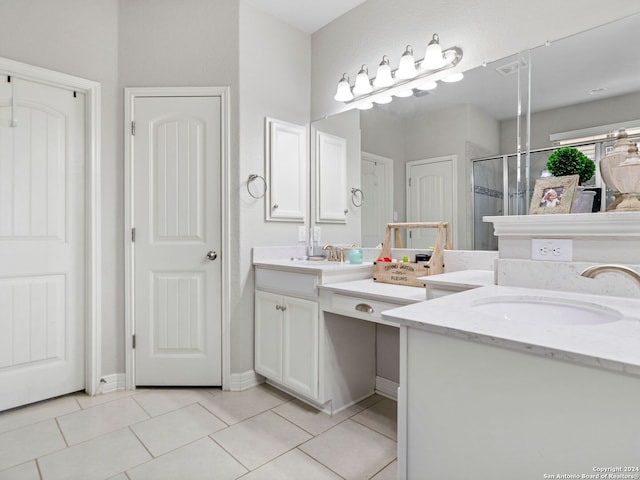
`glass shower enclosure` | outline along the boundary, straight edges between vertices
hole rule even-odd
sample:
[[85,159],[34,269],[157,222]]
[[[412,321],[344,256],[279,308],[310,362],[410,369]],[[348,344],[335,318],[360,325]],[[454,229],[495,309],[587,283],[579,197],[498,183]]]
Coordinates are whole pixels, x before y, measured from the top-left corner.
[[[546,168],[547,159],[558,146],[528,152],[528,156],[514,154],[472,159],[472,179],[474,223],[473,221],[474,250],[498,250],[498,241],[493,232],[493,225],[482,221],[484,216],[519,215],[528,215],[532,195],[537,179],[548,175]],[[599,210],[606,210],[606,205],[614,200],[613,192],[607,189],[599,174],[599,160],[612,149],[614,138],[600,141],[579,144],[561,145],[576,147],[596,163],[596,175],[583,186],[587,188],[605,189],[600,201],[596,203]]]

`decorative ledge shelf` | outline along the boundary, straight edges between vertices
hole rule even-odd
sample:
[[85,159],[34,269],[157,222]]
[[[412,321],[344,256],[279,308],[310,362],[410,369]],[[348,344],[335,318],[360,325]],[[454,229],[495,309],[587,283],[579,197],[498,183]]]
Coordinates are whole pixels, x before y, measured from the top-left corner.
[[600,213],[570,214],[527,215],[509,216],[483,216],[483,222],[492,222],[494,226],[494,232],[496,236],[515,237],[534,237],[538,236],[555,237],[640,237],[640,212],[604,212]]

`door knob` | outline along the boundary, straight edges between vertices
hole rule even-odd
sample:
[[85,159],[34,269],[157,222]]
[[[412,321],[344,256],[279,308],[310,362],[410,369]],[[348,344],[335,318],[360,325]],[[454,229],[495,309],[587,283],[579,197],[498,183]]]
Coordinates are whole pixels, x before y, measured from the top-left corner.
[[217,253],[213,251],[209,251],[206,255],[206,257],[209,261],[213,261],[217,259]]

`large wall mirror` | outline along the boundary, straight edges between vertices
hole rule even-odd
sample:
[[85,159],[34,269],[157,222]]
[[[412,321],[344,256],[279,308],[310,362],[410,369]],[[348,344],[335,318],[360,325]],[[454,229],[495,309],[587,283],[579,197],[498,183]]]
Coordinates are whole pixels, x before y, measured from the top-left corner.
[[[415,92],[411,98],[395,98],[392,103],[361,111],[350,111],[312,123],[312,140],[317,130],[359,142],[358,148],[349,147],[345,202],[347,208],[345,224],[333,225],[320,223],[324,239],[337,243],[360,243],[366,247],[381,243],[385,224],[392,221],[452,221],[455,249],[496,249],[490,226],[481,221],[482,215],[527,213],[520,200],[527,197],[528,189],[543,168],[554,141],[571,140],[594,133],[593,127],[609,126],[614,135],[618,126],[640,127],[640,55],[634,47],[640,43],[640,13],[466,72],[463,81],[453,84],[442,84],[430,92]],[[315,157],[313,144],[311,149],[312,187],[312,223],[316,222],[318,194],[314,184],[323,166]],[[429,247],[431,240],[416,237],[406,238],[406,245],[418,248]],[[355,207],[350,201],[350,190],[360,188],[363,194],[362,207]],[[519,107],[530,111],[530,125],[518,113]],[[516,156],[518,138],[526,154]],[[598,155],[605,154],[606,144],[597,144]],[[601,182],[598,175],[593,182]]]

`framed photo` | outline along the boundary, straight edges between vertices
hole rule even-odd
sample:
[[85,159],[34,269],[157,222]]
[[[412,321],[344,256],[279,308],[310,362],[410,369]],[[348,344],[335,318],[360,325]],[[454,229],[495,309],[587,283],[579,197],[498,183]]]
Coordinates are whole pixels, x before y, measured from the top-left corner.
[[574,201],[579,180],[579,175],[572,175],[568,176],[543,178],[536,180],[534,191],[531,201],[529,214],[559,214],[570,213]]

